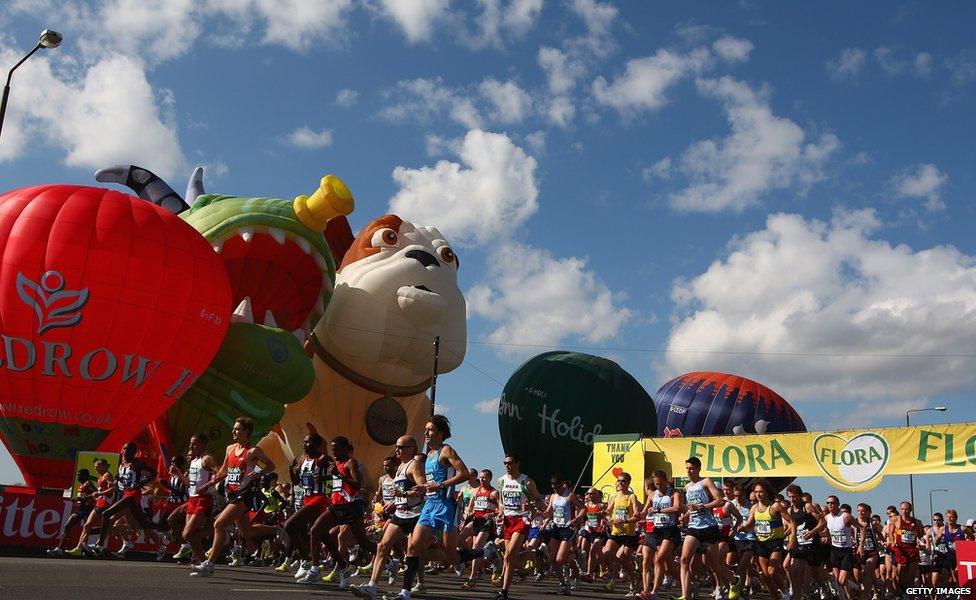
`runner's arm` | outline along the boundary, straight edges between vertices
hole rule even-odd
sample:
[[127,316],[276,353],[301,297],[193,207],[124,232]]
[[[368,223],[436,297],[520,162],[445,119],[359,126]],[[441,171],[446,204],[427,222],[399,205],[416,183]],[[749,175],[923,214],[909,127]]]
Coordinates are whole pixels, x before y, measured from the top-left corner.
[[703,485],[708,491],[712,499],[712,500],[701,506],[702,510],[710,510],[721,506],[724,501],[724,495],[720,492],[711,479],[706,477],[707,478],[703,478]]
[[726,513],[729,514],[734,522],[733,528],[736,529],[741,526],[744,521],[739,511],[732,502],[727,502],[725,506]]
[[258,446],[253,446],[251,450],[253,452],[251,456],[254,461],[262,463],[262,470],[268,472],[276,470],[276,465],[264,451],[263,449]]

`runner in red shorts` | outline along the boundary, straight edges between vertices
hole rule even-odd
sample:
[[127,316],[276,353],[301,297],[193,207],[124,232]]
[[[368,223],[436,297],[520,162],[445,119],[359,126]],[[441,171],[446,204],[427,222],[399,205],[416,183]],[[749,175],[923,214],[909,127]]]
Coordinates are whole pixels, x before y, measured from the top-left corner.
[[118,482],[122,497],[104,511],[101,517],[101,527],[98,543],[98,552],[103,555],[108,553],[106,546],[111,522],[117,518],[124,518],[127,512],[144,530],[155,530],[154,526],[141,507],[142,489],[156,478],[156,471],[140,459],[136,458],[137,448],[133,442],[128,442],[122,448],[119,467]]
[[160,478],[159,484],[167,493],[167,497],[160,514],[158,522],[167,525],[173,541],[180,544],[180,549],[173,557],[178,560],[189,556],[191,552],[190,546],[186,543],[182,535],[186,519],[186,504],[188,500],[188,493],[187,478],[185,473],[187,464],[186,457],[178,454],[172,458],[170,462],[168,479]]
[[217,467],[215,459],[207,450],[208,440],[207,436],[201,433],[191,437],[188,456],[190,460],[189,468],[185,478],[189,497],[186,506],[187,519],[183,531],[183,536],[191,548],[193,558],[199,562],[206,560],[203,539],[212,526],[212,517],[213,497],[207,488]]
[[293,551],[298,551],[301,562],[296,578],[303,578],[307,573],[309,550],[309,528],[330,505],[331,483],[333,462],[326,450],[325,440],[317,433],[306,435],[303,441],[303,454],[293,473],[293,478],[297,479],[295,492],[301,503],[294,514],[286,521],[284,526],[288,541],[284,562],[274,569],[278,572],[287,572]]
[[888,526],[891,532],[890,536],[893,541],[892,550],[896,563],[896,574],[902,591],[912,586],[919,575],[919,545],[924,535],[924,527],[921,522],[913,516],[911,502],[903,501],[900,505],[900,514],[892,519]]
[[529,525],[528,517],[530,506],[533,502],[538,510],[543,510],[546,505],[538,491],[535,482],[526,475],[521,473],[519,468],[520,460],[517,455],[507,455],[503,462],[506,472],[500,479],[499,487],[503,508],[502,520],[503,526],[503,537],[506,543],[505,549],[501,590],[496,595],[496,600],[507,600],[512,578],[516,568],[516,563],[528,535]]

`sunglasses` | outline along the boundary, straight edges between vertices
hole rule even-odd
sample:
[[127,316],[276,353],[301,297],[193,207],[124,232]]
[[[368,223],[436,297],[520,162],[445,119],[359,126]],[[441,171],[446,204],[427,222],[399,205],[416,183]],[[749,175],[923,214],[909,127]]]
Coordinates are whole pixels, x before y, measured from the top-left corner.
[[617,483],[629,483],[629,481],[625,479],[616,479]]
[[826,504],[829,505],[834,505],[838,504],[838,502],[832,501],[827,501]]
[[513,461],[503,461],[503,464],[507,466],[513,465],[516,463]]

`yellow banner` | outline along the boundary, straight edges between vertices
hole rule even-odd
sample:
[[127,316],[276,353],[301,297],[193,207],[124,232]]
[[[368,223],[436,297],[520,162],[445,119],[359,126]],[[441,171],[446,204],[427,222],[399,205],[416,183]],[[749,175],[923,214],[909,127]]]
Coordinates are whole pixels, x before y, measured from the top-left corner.
[[624,472],[628,473],[632,479],[631,485],[640,502],[644,503],[645,455],[644,446],[639,434],[628,435],[596,436],[600,441],[594,443],[595,447],[593,462],[593,486],[603,491],[605,499],[611,497],[616,489],[615,485],[617,477]]
[[[750,478],[820,476],[837,489],[849,491],[865,491],[877,486],[886,475],[941,473],[976,473],[976,423],[953,424],[786,434],[652,438],[642,439],[646,465],[669,463],[674,476],[685,475],[684,462],[689,456],[698,456],[702,462],[702,475],[711,477]],[[594,478],[598,475],[597,464],[605,466],[614,458],[612,442],[596,437],[594,453]]]

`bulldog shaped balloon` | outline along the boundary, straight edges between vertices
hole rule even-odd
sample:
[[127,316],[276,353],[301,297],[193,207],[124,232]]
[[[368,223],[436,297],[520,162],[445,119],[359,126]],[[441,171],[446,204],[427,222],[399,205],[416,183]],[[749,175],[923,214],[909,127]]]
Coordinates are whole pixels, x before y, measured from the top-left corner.
[[430,412],[430,401],[426,395],[433,369],[433,340],[440,335],[441,341],[438,369],[441,374],[459,367],[465,354],[466,338],[465,302],[457,281],[459,261],[446,239],[435,228],[416,225],[393,215],[385,215],[364,226],[342,259],[329,305],[310,336],[315,374],[312,390],[302,401],[287,405],[281,425],[290,452],[300,456],[303,437],[313,430],[329,439],[342,434],[352,441],[357,459],[374,468],[392,452],[396,438],[408,432],[419,439]]

